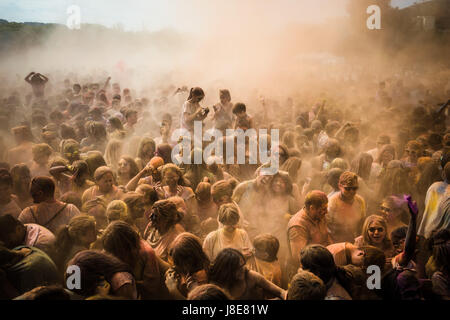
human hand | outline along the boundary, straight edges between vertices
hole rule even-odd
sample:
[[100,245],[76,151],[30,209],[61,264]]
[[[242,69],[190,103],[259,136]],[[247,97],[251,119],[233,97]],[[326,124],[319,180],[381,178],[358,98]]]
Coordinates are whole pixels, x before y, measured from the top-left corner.
[[166,286],[170,292],[177,291],[178,291],[178,280],[179,276],[175,270],[173,269],[168,269],[166,273],[165,282]]
[[412,199],[410,195],[404,195],[403,199],[407,202],[409,210],[412,219],[413,218],[417,218],[418,212],[418,207],[416,201],[412,201]]

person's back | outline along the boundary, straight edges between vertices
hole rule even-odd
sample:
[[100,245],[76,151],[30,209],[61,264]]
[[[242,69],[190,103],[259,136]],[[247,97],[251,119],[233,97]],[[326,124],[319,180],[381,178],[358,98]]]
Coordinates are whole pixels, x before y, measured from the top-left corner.
[[7,278],[10,283],[17,291],[20,294],[24,293],[36,287],[44,285],[59,284],[62,280],[59,275],[56,266],[46,253],[37,248],[25,246],[20,246],[13,249],[13,252],[22,254],[23,258],[19,259],[16,263],[4,269],[7,274]]

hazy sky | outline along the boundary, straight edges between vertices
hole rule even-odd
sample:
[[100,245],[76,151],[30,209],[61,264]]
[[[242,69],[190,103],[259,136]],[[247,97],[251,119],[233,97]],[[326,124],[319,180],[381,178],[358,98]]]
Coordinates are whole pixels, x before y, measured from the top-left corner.
[[[230,27],[239,30],[240,25],[253,26],[270,24],[275,27],[298,22],[319,22],[330,17],[344,15],[347,0],[0,0],[0,18],[10,21],[25,22],[66,23],[68,15],[65,10],[71,5],[78,5],[81,9],[81,23],[93,23],[100,24],[110,27],[120,23],[127,30],[147,30],[152,31],[167,28],[191,32],[207,32],[217,28]],[[392,5],[402,7],[409,5],[420,0],[392,0]]]

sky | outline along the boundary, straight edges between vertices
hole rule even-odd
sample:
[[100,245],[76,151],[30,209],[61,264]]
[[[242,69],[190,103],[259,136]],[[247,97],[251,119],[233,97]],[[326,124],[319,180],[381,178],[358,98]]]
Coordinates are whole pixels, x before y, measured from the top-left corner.
[[[239,24],[256,26],[269,23],[274,26],[284,26],[290,23],[316,23],[332,17],[345,15],[345,5],[347,0],[220,0],[0,0],[0,19],[19,22],[37,22],[66,24],[68,17],[67,8],[72,5],[78,5],[81,10],[81,23],[93,23],[111,27],[119,25],[128,31],[154,31],[169,28],[181,31],[198,33],[207,32],[217,28],[230,27],[239,30]],[[392,6],[397,7],[404,7],[421,0],[392,0]]]

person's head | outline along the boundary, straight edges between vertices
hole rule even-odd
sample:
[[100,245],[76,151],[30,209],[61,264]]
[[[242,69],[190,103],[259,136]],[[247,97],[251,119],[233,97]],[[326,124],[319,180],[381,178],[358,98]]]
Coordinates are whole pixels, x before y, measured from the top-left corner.
[[[79,252],[68,262],[67,266],[78,266],[80,270],[80,277],[81,283],[79,289],[76,287],[70,290],[84,297],[89,297],[95,295],[99,286],[103,286],[105,280],[111,283],[114,275],[120,272],[127,272],[132,273],[131,267],[129,266],[118,258],[108,253],[92,250],[86,250]],[[67,278],[73,273],[67,272],[65,275],[64,283],[66,283]]]
[[44,143],[40,144],[37,144],[33,145],[32,149],[33,157],[34,162],[35,162],[40,165],[47,165],[50,157],[52,153],[52,149],[51,148],[48,144]]
[[406,224],[409,222],[409,210],[406,201],[402,198],[395,196],[388,196],[383,199],[380,206],[380,212],[381,216],[385,218],[388,223],[392,223],[397,221],[401,221]]
[[214,202],[220,207],[222,204],[229,203],[232,201],[233,187],[231,183],[227,180],[220,180],[213,184],[211,188],[211,194]]
[[287,300],[324,300],[327,292],[327,288],[323,282],[319,277],[312,273],[304,270],[300,270],[292,279],[290,283],[287,295]]
[[234,232],[237,227],[240,217],[239,213],[238,208],[235,204],[231,203],[227,203],[220,206],[218,213],[218,218],[219,222],[223,224],[224,228],[224,230],[230,233]]
[[371,215],[366,218],[362,228],[362,233],[363,239],[365,244],[372,245],[378,247],[383,247],[383,249],[387,249],[387,248],[391,247],[391,242],[388,235],[387,230],[387,225],[386,221],[383,217],[376,215]]
[[381,164],[386,165],[391,161],[395,159],[396,155],[396,153],[395,146],[391,144],[386,144],[382,146],[379,152],[378,157],[376,160],[376,162]]
[[180,168],[174,164],[168,163],[163,166],[161,173],[162,180],[163,184],[164,184],[170,187],[175,187],[176,185],[180,185],[182,184],[183,174]]
[[408,227],[404,226],[396,228],[392,231],[390,235],[392,242],[392,243],[397,254],[401,253],[404,249],[405,243]]
[[100,167],[104,166],[108,165],[107,164],[102,154],[98,151],[94,151],[89,153],[85,161],[88,164],[90,176],[94,178],[95,171]]
[[66,249],[66,255],[70,248],[64,245],[69,241],[72,245],[77,244],[86,247],[86,248],[97,239],[96,221],[94,217],[86,214],[80,214],[70,219],[69,223],[59,229],[56,235],[56,240],[55,242],[58,247]]
[[276,195],[289,195],[292,193],[293,187],[292,181],[287,172],[283,171],[278,171],[274,176],[272,180],[271,179],[270,190]]
[[145,203],[143,195],[136,192],[128,192],[123,198],[123,202],[125,202],[128,208],[128,215],[134,220],[143,217],[145,210]]
[[28,193],[29,191],[30,184],[31,180],[31,174],[29,169],[27,165],[25,164],[17,164],[12,167],[10,172],[13,180],[13,186],[14,192],[15,194],[19,193],[21,194],[25,192]]
[[173,163],[172,162],[172,148],[170,144],[166,143],[161,143],[163,144],[160,144],[156,147],[155,156],[160,157],[163,159],[165,164]]
[[334,169],[330,169],[327,173],[327,183],[332,187],[334,191],[338,191],[339,189],[339,179],[341,175],[343,172],[343,170],[339,168],[332,168]]
[[30,193],[33,199],[34,203],[38,204],[42,202],[54,199],[55,185],[54,181],[48,177],[40,176],[32,179],[30,187]]
[[221,89],[219,92],[219,95],[221,103],[224,104],[229,103],[231,100],[231,96],[229,90],[225,89]]
[[195,88],[191,88],[188,99],[188,101],[190,101],[194,103],[198,103],[199,102],[203,99],[205,95],[203,89],[199,87],[193,87]]
[[108,138],[107,137],[106,127],[104,123],[97,121],[88,121],[85,126],[85,130],[88,136],[98,142],[100,141],[104,141]]
[[223,301],[232,300],[228,293],[226,293],[223,289],[216,285],[210,284],[205,284],[196,287],[190,291],[187,297],[187,300],[210,301]]
[[384,146],[387,145],[391,144],[391,139],[389,135],[381,134],[383,135],[379,135],[377,139],[377,148],[380,149]]
[[110,193],[113,188],[114,183],[114,179],[113,172],[109,167],[105,166],[103,166],[96,169],[94,174],[94,178],[95,182],[98,187],[100,192],[104,194]]
[[329,139],[326,144],[325,147],[324,151],[327,158],[330,161],[338,157],[342,154],[342,152],[339,141],[335,139]]
[[325,247],[321,245],[316,244],[312,244],[305,247],[301,250],[300,255],[300,259],[301,269],[311,272],[317,276],[326,284],[333,278],[336,272],[336,265],[333,256],[329,250]]
[[422,154],[422,147],[420,143],[414,140],[412,140],[408,142],[405,147],[405,154],[408,158],[409,162],[416,164],[418,159]]
[[137,258],[139,254],[140,246],[140,237],[137,231],[129,224],[123,221],[112,221],[105,230],[102,239],[103,246],[105,251],[112,254],[132,267],[134,267],[137,262]]
[[319,221],[324,218],[328,211],[328,200],[327,196],[324,192],[317,190],[313,190],[306,195],[305,200],[305,210],[308,215],[314,220]]
[[151,138],[145,137],[143,138],[142,138],[139,144],[137,156],[143,160],[151,159],[153,157],[156,150],[156,146],[155,141]]
[[237,102],[239,103],[235,103],[232,109],[232,113],[238,117],[242,117],[246,115],[246,105],[243,103]]
[[113,132],[115,130],[123,130],[123,125],[121,121],[118,117],[110,117],[108,120],[108,126],[107,128],[109,132]]
[[127,109],[125,113],[125,118],[126,120],[129,125],[133,125],[137,123],[138,119],[138,113],[136,110],[132,109]]
[[246,267],[246,262],[245,258],[241,252],[235,249],[231,248],[226,248],[221,251],[217,256],[211,266],[209,273],[209,277],[210,283],[215,284],[223,288],[230,288],[238,282],[243,282],[248,271]]
[[209,203],[211,200],[211,184],[207,182],[200,182],[197,186],[196,190],[195,191],[195,196],[198,202],[203,203]]
[[169,249],[169,260],[180,274],[185,275],[191,275],[201,270],[207,270],[209,266],[210,262],[207,256],[203,250],[202,245],[198,237],[190,233],[185,232],[178,235],[173,241]]
[[126,220],[128,216],[128,209],[127,205],[124,201],[120,200],[112,200],[108,205],[106,209],[106,214],[107,222],[108,226],[111,222],[119,220],[126,221]]
[[348,171],[344,171],[341,175],[339,179],[339,188],[341,192],[342,197],[346,200],[353,200],[359,187],[358,181],[358,177],[355,173]]
[[342,170],[342,172],[347,171],[347,170],[349,167],[349,165],[347,161],[341,158],[335,158],[330,164],[330,169],[332,169],[337,168]]
[[13,186],[13,179],[11,175],[8,170],[4,169],[0,169],[0,204],[4,204],[8,203],[11,199],[11,195]]
[[335,243],[328,246],[327,245],[327,249],[332,253],[336,266],[345,266],[350,264],[355,266],[359,266],[359,267],[363,265],[364,253],[359,247],[351,243],[347,242],[342,242],[340,243]]
[[376,247],[368,245],[369,246],[363,246],[359,248],[364,251],[363,268],[365,271],[369,266],[374,265],[378,266],[383,273],[386,261],[386,257],[384,251]]
[[260,234],[254,238],[253,242],[253,246],[255,249],[255,255],[258,259],[269,262],[277,261],[277,256],[280,245],[279,240],[274,236],[270,234]]
[[157,200],[158,202],[158,196],[156,191],[154,187],[148,184],[141,184],[136,188],[135,192],[142,195],[144,199],[144,203],[145,207],[151,207]]
[[0,216],[0,240],[6,248],[12,249],[20,245],[24,244],[25,237],[26,233],[26,228],[24,224],[15,218],[11,215],[7,214],[7,215]]
[[[291,156],[281,165],[280,169],[287,172],[288,173],[290,178],[295,182],[296,181],[300,171],[302,165],[302,161],[300,157],[292,156]],[[292,154],[291,150],[289,150],[289,154]]]
[[122,156],[118,163],[118,173],[121,174],[127,175],[131,178],[137,175],[139,171],[139,170],[136,163],[132,157],[128,156]]
[[68,163],[72,163],[75,161],[80,159],[80,146],[78,142],[72,139],[67,139],[69,140],[63,140],[61,146],[62,156],[70,162]]
[[173,201],[167,200],[159,200],[153,204],[152,208],[152,212],[150,216],[150,220],[152,224],[152,227],[156,228],[161,234],[168,230],[172,227],[179,222],[180,216],[176,205]]
[[366,153],[361,153],[352,161],[351,166],[351,171],[355,173],[363,179],[367,181],[369,179],[371,171],[373,161],[373,157],[370,154]]

